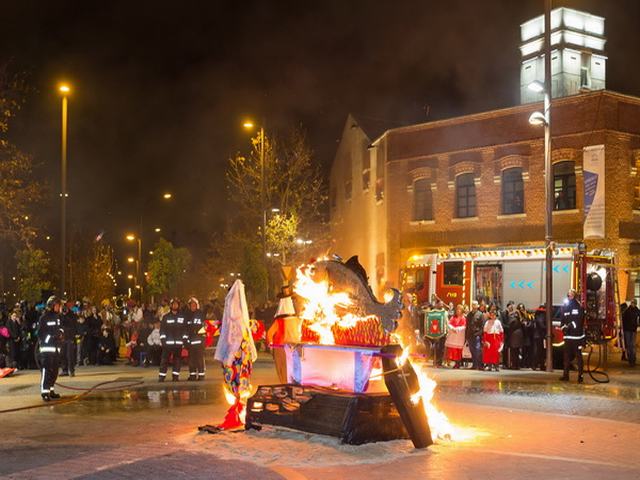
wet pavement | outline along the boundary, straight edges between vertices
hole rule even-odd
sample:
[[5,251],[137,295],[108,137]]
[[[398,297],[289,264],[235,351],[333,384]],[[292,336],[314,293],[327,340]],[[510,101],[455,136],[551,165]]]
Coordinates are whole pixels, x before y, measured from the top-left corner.
[[[424,478],[436,475],[447,478],[613,478],[640,478],[640,461],[636,453],[640,418],[640,373],[617,365],[612,371],[612,383],[600,386],[587,379],[586,385],[558,383],[559,372],[503,371],[498,373],[443,369],[429,371],[439,384],[435,400],[453,423],[467,433],[458,442],[441,442],[425,451],[416,451],[405,440],[357,447],[340,445],[331,438],[285,431],[209,435],[197,434],[196,426],[220,421],[226,409],[219,371],[212,365],[206,382],[157,383],[156,370],[118,366],[80,368],[76,377],[59,379],[63,384],[76,388],[88,388],[99,382],[118,380],[104,387],[116,390],[93,392],[73,402],[0,415],[0,448],[9,460],[0,462],[0,478],[153,478],[164,476],[179,478],[287,478],[294,479],[389,478],[403,471],[403,478]],[[0,380],[0,409],[39,404],[36,372],[22,372],[14,378]],[[273,364],[264,356],[255,367],[254,384],[276,383]],[[81,390],[59,390],[63,393],[79,394]],[[140,382],[135,388],[117,388]]]

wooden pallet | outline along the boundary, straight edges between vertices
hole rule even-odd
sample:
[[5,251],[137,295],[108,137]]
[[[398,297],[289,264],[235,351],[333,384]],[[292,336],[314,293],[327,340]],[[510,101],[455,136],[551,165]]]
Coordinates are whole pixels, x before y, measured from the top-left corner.
[[259,428],[263,425],[281,426],[308,432],[333,436],[341,439],[342,443],[357,445],[365,443],[409,438],[407,431],[391,397],[389,394],[359,394],[335,391],[315,387],[284,384],[260,386],[255,395],[248,400],[246,422],[246,429]]

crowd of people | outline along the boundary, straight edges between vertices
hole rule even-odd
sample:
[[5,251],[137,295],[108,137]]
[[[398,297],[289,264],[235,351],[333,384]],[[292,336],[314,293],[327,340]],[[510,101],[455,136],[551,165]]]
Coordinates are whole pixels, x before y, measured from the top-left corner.
[[527,310],[523,304],[508,303],[504,310],[499,309],[497,305],[473,302],[470,307],[463,305],[446,305],[440,300],[433,305],[424,306],[420,310],[420,317],[424,317],[424,322],[419,322],[421,333],[430,351],[434,366],[439,367],[448,364],[457,369],[467,365],[474,369],[498,371],[501,365],[505,368],[516,370],[522,368],[545,369],[545,349],[546,321],[544,308],[540,307],[533,313]]
[[[546,357],[546,313],[543,305],[531,312],[521,303],[508,302],[504,310],[499,309],[497,305],[473,302],[469,308],[464,305],[446,305],[440,300],[434,304],[422,307],[417,311],[424,321],[419,321],[422,336],[429,349],[434,366],[441,367],[447,364],[456,369],[467,366],[473,369],[499,371],[500,367],[515,370],[525,368],[545,370]],[[570,290],[560,313],[560,323],[564,336],[564,371],[561,380],[565,381],[569,379],[570,364],[576,359],[578,366],[578,381],[583,382],[583,365],[581,352],[585,345],[584,312],[576,298],[576,291]]]
[[[131,300],[124,302],[104,302],[96,306],[87,300],[71,301],[61,299],[60,304],[61,337],[60,339],[61,375],[73,376],[77,366],[113,364],[118,358],[125,359],[133,365],[160,366],[163,339],[160,332],[162,319],[170,310],[170,302],[164,299],[159,305],[139,303]],[[38,369],[38,330],[39,320],[46,311],[46,303],[30,305],[26,302],[19,302],[9,309],[5,303],[0,303],[0,368],[9,367],[19,369]],[[203,315],[209,318],[221,318],[220,306],[214,302],[206,305]]]

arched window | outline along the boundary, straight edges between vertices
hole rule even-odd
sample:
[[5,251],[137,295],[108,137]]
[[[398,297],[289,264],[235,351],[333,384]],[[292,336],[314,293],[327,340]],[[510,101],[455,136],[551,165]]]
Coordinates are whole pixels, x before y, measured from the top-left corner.
[[576,208],[576,181],[574,161],[563,161],[553,165],[554,185],[554,210],[571,210]]
[[456,217],[461,218],[472,217],[476,216],[476,192],[473,174],[468,172],[467,174],[462,174],[456,177]]
[[413,220],[418,221],[433,220],[432,203],[432,193],[430,184],[427,179],[419,179],[413,182]]
[[524,213],[524,188],[521,168],[510,168],[504,170],[502,174],[502,211],[504,215]]

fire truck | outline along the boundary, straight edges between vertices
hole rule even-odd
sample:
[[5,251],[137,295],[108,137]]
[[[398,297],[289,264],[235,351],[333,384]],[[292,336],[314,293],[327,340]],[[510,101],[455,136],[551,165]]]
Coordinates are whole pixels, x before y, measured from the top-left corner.
[[[406,267],[402,270],[403,290],[414,293],[419,306],[438,298],[449,304],[469,304],[473,301],[497,304],[502,307],[509,301],[523,303],[530,312],[545,304],[545,248],[535,246],[502,248],[455,250],[439,254],[415,255],[409,258]],[[594,342],[601,342],[615,337],[617,312],[617,281],[613,254],[609,252],[586,252],[584,244],[565,244],[555,246],[553,264],[553,285],[554,325],[559,326],[559,310],[570,287],[579,292],[586,316],[587,335]],[[562,332],[556,327],[554,344],[562,345]]]

